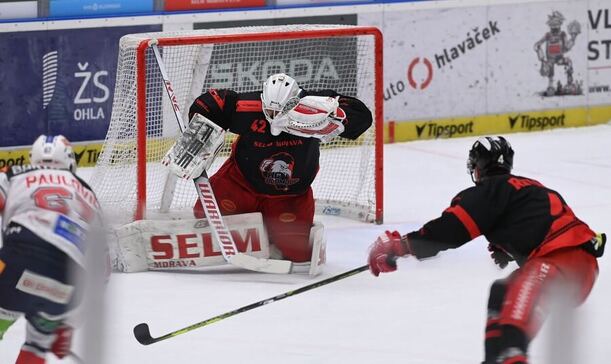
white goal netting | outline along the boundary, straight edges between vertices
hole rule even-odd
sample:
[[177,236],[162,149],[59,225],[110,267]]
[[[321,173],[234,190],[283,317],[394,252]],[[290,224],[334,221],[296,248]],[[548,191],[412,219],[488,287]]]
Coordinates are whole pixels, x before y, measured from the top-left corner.
[[[375,120],[381,115],[381,60],[378,53],[381,47],[379,34],[370,28],[321,25],[253,27],[126,35],[121,40],[113,107],[110,125],[91,183],[105,209],[118,221],[128,222],[136,218],[150,218],[160,212],[170,213],[190,210],[197,197],[192,181],[169,179],[167,169],[158,162],[180,134],[165,90],[160,72],[148,40],[155,38],[185,121],[189,106],[198,95],[211,88],[226,88],[241,92],[261,90],[263,81],[271,74],[284,72],[294,77],[302,88],[309,90],[333,89],[341,94],[358,97],[371,109]],[[368,221],[381,220],[381,120],[377,120],[371,128],[356,141],[339,138],[322,145],[320,161],[321,167],[313,186],[318,213],[342,215]],[[215,161],[209,176],[215,171],[229,154],[231,140],[227,140],[225,151]],[[171,184],[172,196],[163,195],[167,183]]]

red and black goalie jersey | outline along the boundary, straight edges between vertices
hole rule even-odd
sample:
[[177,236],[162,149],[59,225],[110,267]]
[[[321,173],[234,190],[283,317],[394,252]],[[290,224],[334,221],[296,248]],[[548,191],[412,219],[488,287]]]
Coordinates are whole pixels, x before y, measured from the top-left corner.
[[[315,138],[305,138],[284,133],[274,137],[270,132],[270,126],[262,111],[261,92],[238,93],[231,90],[217,90],[213,89],[199,96],[190,107],[190,117],[195,113],[199,113],[223,128],[239,135],[238,139],[233,143],[231,156],[237,164],[244,177],[258,193],[270,195],[291,195],[304,193],[312,183],[319,168],[319,140]],[[347,114],[344,121],[345,131],[339,136],[350,139],[356,139],[371,126],[372,118],[370,110],[358,99],[340,95],[330,90],[313,92],[302,92],[301,97],[306,95],[340,97],[339,106]]]
[[544,255],[552,251],[565,247],[583,245],[596,235],[584,222],[577,218],[559,193],[547,188],[535,180],[509,174],[487,177],[478,184],[459,193],[440,217],[425,224],[421,230],[407,234],[411,250],[418,259],[434,256],[440,251],[458,247],[483,234],[493,247],[501,249],[513,257],[520,266],[528,257]]

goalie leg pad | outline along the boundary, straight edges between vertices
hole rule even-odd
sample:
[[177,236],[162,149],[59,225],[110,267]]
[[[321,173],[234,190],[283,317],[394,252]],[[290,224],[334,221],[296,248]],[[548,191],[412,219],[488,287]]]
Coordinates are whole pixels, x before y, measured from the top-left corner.
[[315,222],[310,231],[309,241],[312,248],[311,259],[309,262],[297,263],[293,263],[293,273],[307,273],[313,277],[318,275],[322,272],[323,268],[326,263],[326,236],[324,226],[321,222]]
[[[132,272],[148,270],[174,270],[178,269],[220,265],[226,264],[217,241],[213,238],[207,220],[169,220],[163,221],[142,220],[117,228],[116,235],[118,239],[115,268],[124,272]],[[269,258],[269,243],[260,212],[227,216],[224,218],[235,241],[238,251],[259,258]]]
[[310,235],[310,241],[312,245],[312,258],[309,273],[311,276],[315,276],[321,273],[323,268],[326,263],[326,236],[324,226],[321,222],[315,222],[311,230]]

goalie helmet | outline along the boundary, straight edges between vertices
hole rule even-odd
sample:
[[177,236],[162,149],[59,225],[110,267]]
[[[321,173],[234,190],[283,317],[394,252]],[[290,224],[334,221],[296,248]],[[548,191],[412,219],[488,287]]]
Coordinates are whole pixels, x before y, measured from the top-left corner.
[[69,141],[62,135],[50,136],[44,135],[40,135],[33,144],[29,155],[31,164],[35,166],[46,166],[56,168],[67,169],[74,173],[76,172],[77,163],[76,162],[74,153]]
[[509,173],[512,169],[514,152],[509,142],[501,135],[496,137],[484,137],[480,138],[475,142],[470,150],[467,165],[468,171],[471,176],[472,180],[476,183],[489,176]]
[[263,112],[267,120],[271,123],[279,114],[284,113],[291,109],[299,102],[299,95],[301,91],[295,79],[283,73],[271,75],[264,83],[261,96]]

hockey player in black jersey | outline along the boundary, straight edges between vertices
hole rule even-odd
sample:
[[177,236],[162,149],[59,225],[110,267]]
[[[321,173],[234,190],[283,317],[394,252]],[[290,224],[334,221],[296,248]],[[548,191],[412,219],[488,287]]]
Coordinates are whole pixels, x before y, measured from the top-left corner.
[[467,165],[475,185],[459,193],[440,217],[428,222],[419,230],[403,235],[396,231],[383,234],[373,244],[369,253],[369,269],[376,277],[381,272],[396,271],[396,257],[411,256],[421,259],[434,256],[441,251],[458,247],[483,234],[488,241],[492,259],[503,268],[512,260],[520,266],[507,278],[493,283],[490,291],[485,339],[485,364],[523,364],[528,362],[527,353],[528,345],[542,325],[552,299],[551,287],[561,286],[562,298],[577,306],[584,302],[591,290],[598,273],[597,258],[603,255],[606,234],[597,234],[576,216],[559,193],[546,187],[535,180],[511,174],[514,152],[509,142],[504,137],[485,137],[477,140],[470,150]]

